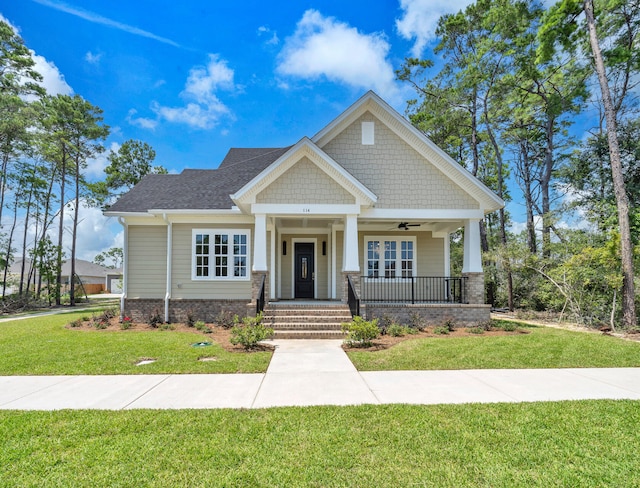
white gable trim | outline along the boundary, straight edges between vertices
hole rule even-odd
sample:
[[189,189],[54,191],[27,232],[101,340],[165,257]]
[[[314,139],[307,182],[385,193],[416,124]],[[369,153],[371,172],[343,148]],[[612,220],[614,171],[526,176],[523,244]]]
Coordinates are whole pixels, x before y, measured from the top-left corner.
[[504,201],[469,172],[454,160],[377,95],[373,92],[369,91],[332,122],[314,136],[312,140],[318,147],[322,148],[366,112],[370,112],[428,161],[441,171],[471,196],[478,201],[485,212],[490,212],[504,207]]
[[249,205],[255,204],[257,195],[280,177],[286,171],[295,165],[302,157],[306,157],[328,175],[335,182],[354,197],[357,205],[372,206],[377,200],[377,196],[350,174],[334,160],[320,149],[309,139],[309,138],[305,137],[279,158],[234,194],[229,197],[241,208],[245,208]]

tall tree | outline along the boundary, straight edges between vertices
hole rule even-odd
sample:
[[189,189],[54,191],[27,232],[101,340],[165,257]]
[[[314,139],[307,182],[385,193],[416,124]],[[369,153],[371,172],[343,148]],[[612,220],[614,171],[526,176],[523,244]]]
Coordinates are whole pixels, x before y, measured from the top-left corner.
[[[609,19],[620,12],[625,0],[605,0],[596,13],[593,0],[562,0],[550,9],[540,32],[541,46],[539,53],[540,59],[547,59],[552,56],[559,44],[571,53],[575,51],[576,38],[586,35],[593,60],[592,66],[600,87],[603,108],[605,116],[612,178],[617,207],[623,278],[623,295],[622,300],[623,322],[626,327],[635,327],[637,323],[635,303],[633,256],[629,215],[629,202],[625,185],[619,146],[617,126],[620,107],[616,108],[609,84],[607,65],[618,67],[622,64],[631,74],[637,74],[639,54],[636,37],[632,37],[628,44],[618,44],[606,61],[601,48],[600,35],[604,35],[606,39],[620,39],[616,34],[606,37],[610,32],[598,32],[595,14],[604,26],[620,24]],[[578,24],[581,14],[584,14],[584,30],[578,31]],[[637,1],[630,4],[637,6]]]

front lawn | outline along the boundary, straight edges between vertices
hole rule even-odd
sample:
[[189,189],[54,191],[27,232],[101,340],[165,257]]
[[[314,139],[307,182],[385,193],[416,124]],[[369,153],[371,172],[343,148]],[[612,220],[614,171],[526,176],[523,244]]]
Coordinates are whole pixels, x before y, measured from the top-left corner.
[[188,487],[288,487],[426,487],[578,487],[636,487],[640,476],[639,402],[629,401],[582,401],[549,403],[415,406],[404,405],[289,408],[256,410],[155,411],[149,410],[119,411],[0,412],[0,487],[74,486],[147,487],[183,486]]
[[422,370],[554,368],[621,367],[640,367],[640,343],[603,335],[569,331],[543,327],[535,327],[519,324],[522,330],[527,333],[491,337],[471,334],[453,337],[446,336],[404,341],[388,349],[377,351],[360,351],[354,348],[348,350],[348,355],[358,370],[362,371],[389,370]]
[[[272,352],[235,353],[227,351],[215,343],[210,347],[193,348],[192,344],[204,341],[211,341],[209,337],[200,333],[163,330],[92,331],[68,329],[64,325],[91,313],[81,312],[46,316],[0,323],[0,375],[74,375],[204,373],[253,373],[266,371]],[[137,361],[148,358],[157,359],[154,363],[136,367]],[[214,358],[208,361],[198,361],[201,357]]]

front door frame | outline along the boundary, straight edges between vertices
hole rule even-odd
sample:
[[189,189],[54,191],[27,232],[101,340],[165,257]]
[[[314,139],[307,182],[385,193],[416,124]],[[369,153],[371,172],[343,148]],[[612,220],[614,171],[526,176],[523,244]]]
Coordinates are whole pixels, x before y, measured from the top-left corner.
[[292,299],[295,299],[295,251],[296,243],[314,243],[314,271],[316,274],[316,279],[313,280],[314,295],[313,299],[316,299],[318,295],[317,287],[318,279],[317,280],[318,272],[318,264],[317,259],[318,251],[317,238],[291,238],[291,245],[292,248],[291,253],[291,289]]

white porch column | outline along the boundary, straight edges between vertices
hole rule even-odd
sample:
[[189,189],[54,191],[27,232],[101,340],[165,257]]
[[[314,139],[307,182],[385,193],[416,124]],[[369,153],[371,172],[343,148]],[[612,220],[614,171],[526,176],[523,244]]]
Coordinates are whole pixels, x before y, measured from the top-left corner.
[[446,231],[445,235],[443,245],[444,243],[444,274],[443,276],[447,277],[451,276],[450,257],[450,233]]
[[270,299],[276,299],[276,286],[275,279],[276,275],[275,271],[276,267],[276,233],[275,224],[273,221],[270,227],[270,247],[271,251],[270,256],[270,268],[272,271],[269,276],[270,282]]
[[254,242],[253,253],[253,262],[252,271],[267,271],[267,241],[266,218],[266,214],[256,214],[255,217]]
[[345,216],[343,255],[343,272],[349,272],[360,273],[358,245],[358,236],[357,215],[351,214]]
[[480,236],[479,219],[470,219],[465,221],[464,242],[464,252],[462,273],[483,273]]

